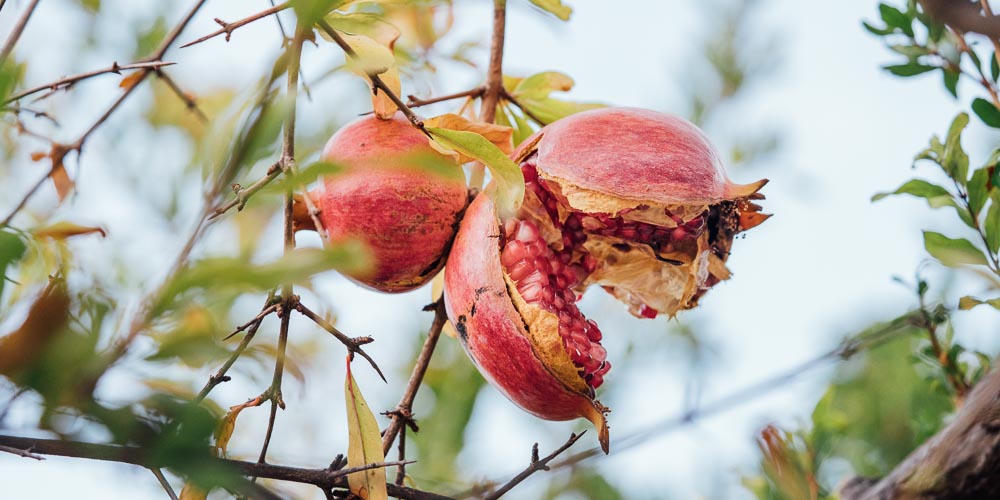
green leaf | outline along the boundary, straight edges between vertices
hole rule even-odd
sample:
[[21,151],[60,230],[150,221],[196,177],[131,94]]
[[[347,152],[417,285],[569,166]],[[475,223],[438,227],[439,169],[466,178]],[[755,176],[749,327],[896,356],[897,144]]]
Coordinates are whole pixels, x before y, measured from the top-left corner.
[[293,9],[301,24],[305,26],[310,26],[317,22],[330,12],[348,1],[349,0],[291,0],[290,2]]
[[[350,361],[348,358],[345,385],[345,394],[349,437],[347,460],[347,467],[356,467],[385,461],[379,427],[370,408],[367,404],[350,370]],[[380,500],[388,498],[386,487],[386,472],[384,468],[375,468],[347,475],[350,489],[353,493],[366,500]]]
[[1000,128],[1000,111],[991,102],[981,98],[976,98],[972,104],[972,109],[981,120],[990,127]]
[[971,296],[964,296],[959,301],[959,309],[964,310],[968,310],[983,304],[989,305],[999,310],[1000,310],[1000,297],[992,299],[984,300],[978,299]]
[[552,14],[558,18],[564,21],[568,20],[572,12],[571,8],[563,4],[561,0],[530,0],[531,3],[543,10]]
[[890,49],[909,58],[915,58],[919,56],[931,54],[931,52],[928,48],[917,45],[894,44],[889,46]]
[[867,22],[862,22],[863,27],[868,31],[873,34],[877,36],[883,36],[888,35],[894,32],[894,29],[890,27],[884,28],[877,28]]
[[961,185],[966,185],[968,173],[969,159],[962,147],[961,142],[961,136],[962,132],[969,122],[969,118],[968,114],[963,112],[956,116],[949,128],[946,138],[943,152],[941,160],[941,164],[946,173],[953,179]]
[[554,71],[549,71],[532,75],[520,81],[512,90],[512,94],[516,97],[547,97],[552,91],[567,91],[573,88],[574,82],[571,77],[563,73]]
[[928,72],[936,69],[939,67],[922,64],[915,62],[911,62],[905,64],[884,66],[883,69],[885,69],[897,76],[906,77],[914,76]]
[[942,70],[943,78],[943,82],[945,87],[953,97],[958,97],[957,90],[957,85],[959,81],[960,77],[960,72],[944,69]]
[[925,248],[929,253],[943,264],[950,267],[958,267],[964,265],[987,265],[987,260],[982,251],[964,238],[954,239],[949,238],[939,233],[924,230],[924,242]]
[[0,64],[0,103],[5,102],[9,96],[13,94],[15,89],[21,80],[24,74],[26,66],[23,64],[16,63],[13,57],[9,57]]
[[988,195],[990,167],[983,167],[974,171],[967,186],[969,206],[976,218],[988,199]]
[[909,36],[914,36],[914,32],[912,28],[912,20],[905,14],[896,8],[886,4],[880,4],[879,9],[881,17],[888,27],[895,27],[900,29]]
[[998,66],[997,59],[998,54],[995,50],[991,59],[991,75],[993,80],[996,81],[1000,78],[1000,66]]
[[994,189],[991,194],[991,204],[984,222],[984,230],[989,251],[994,254],[1000,253],[1000,190]]
[[436,142],[446,148],[457,151],[484,163],[489,169],[496,186],[493,196],[498,209],[503,217],[513,214],[520,206],[523,199],[525,186],[523,176],[519,167],[494,144],[484,137],[474,132],[460,131],[434,127],[426,127],[427,131],[433,136]]
[[912,179],[902,185],[893,192],[879,193],[873,196],[871,201],[875,202],[892,195],[902,194],[906,194],[927,199],[929,201],[944,196],[951,198],[951,195],[945,188],[921,179]]
[[164,301],[156,306],[155,311],[161,312],[174,297],[190,289],[210,286],[217,290],[232,289],[243,291],[262,291],[272,289],[280,283],[288,282],[301,283],[318,273],[333,270],[362,274],[371,269],[372,261],[367,249],[359,241],[334,245],[330,245],[325,249],[297,249],[270,263],[254,265],[241,258],[218,257],[205,259],[196,262],[177,275],[167,286],[161,296]]
[[27,247],[23,240],[16,234],[4,230],[0,230],[0,298],[2,298],[4,286],[8,280],[6,273],[7,268],[21,259],[26,251]]
[[569,91],[574,85],[572,78],[561,72],[550,71],[534,74],[520,81],[512,91],[518,102],[529,113],[544,125],[578,112],[599,108],[605,106],[598,103],[578,103],[554,99],[549,97],[553,91]]

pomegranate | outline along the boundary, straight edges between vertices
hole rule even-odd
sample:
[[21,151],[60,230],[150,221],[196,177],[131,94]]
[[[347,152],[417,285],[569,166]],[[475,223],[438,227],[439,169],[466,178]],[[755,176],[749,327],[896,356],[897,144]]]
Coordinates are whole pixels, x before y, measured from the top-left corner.
[[[387,121],[373,116],[363,117],[339,129],[326,144],[321,159],[346,167],[345,171],[324,179],[322,187],[309,194],[319,210],[319,218],[332,243],[355,238],[367,244],[374,257],[375,265],[371,273],[347,276],[358,283],[383,292],[403,292],[423,285],[439,272],[468,200],[464,174],[458,163],[431,148],[427,137],[398,113]],[[302,229],[311,226],[310,218],[300,205],[296,219]]]
[[523,143],[515,155],[524,176],[526,191],[520,211],[511,219],[501,220],[491,199],[484,192],[469,206],[454,243],[445,272],[445,297],[448,313],[466,349],[485,377],[518,406],[543,419],[560,420],[585,417],[596,425],[603,450],[608,451],[607,409],[594,398],[611,367],[598,325],[584,317],[575,304],[589,284],[597,284],[626,304],[634,315],[649,318],[691,308],[711,286],[730,277],[725,265],[734,235],[767,219],[754,202],[766,180],[743,186],[731,183],[707,138],[695,126],[680,118],[641,109],[605,108],[576,114],[547,126]]

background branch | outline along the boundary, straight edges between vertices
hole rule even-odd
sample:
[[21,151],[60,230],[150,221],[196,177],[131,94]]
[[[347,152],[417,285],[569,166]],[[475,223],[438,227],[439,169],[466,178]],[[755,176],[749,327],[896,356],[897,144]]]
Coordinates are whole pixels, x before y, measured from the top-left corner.
[[112,73],[121,75],[121,71],[139,69],[157,69],[176,64],[173,62],[158,61],[132,63],[124,65],[120,65],[116,62],[108,67],[62,78],[58,80],[31,88],[14,94],[7,99],[4,103],[9,103],[44,90],[58,90],[68,88],[77,82],[101,75]]
[[10,33],[3,46],[0,50],[0,64],[6,61],[23,32],[39,1],[40,0],[31,0],[27,8]]

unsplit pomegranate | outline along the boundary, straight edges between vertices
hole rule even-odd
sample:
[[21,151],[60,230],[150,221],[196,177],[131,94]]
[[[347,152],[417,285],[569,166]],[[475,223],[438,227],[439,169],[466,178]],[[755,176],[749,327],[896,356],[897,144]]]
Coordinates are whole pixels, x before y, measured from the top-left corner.
[[[427,137],[413,126],[398,112],[392,119],[385,120],[372,116],[363,117],[339,129],[326,144],[321,158],[346,168],[343,172],[324,179],[321,187],[309,194],[319,210],[319,219],[332,242],[354,239],[364,242],[373,254],[375,265],[372,272],[347,276],[360,284],[385,292],[402,292],[421,286],[440,271],[468,198],[464,174],[455,161],[431,148]],[[311,225],[307,212],[301,211],[295,219],[306,227]]]
[[589,284],[597,284],[626,304],[634,315],[647,318],[691,308],[711,286],[730,277],[725,265],[734,235],[767,219],[751,200],[764,198],[757,193],[767,180],[747,185],[731,184],[714,149],[698,128],[681,118],[641,109],[606,108],[577,114],[546,126],[514,153],[525,179],[526,195],[517,215],[501,221],[491,199],[483,193],[469,206],[453,246],[445,273],[445,297],[448,313],[468,353],[486,377],[518,406],[542,418],[560,421],[584,416],[596,425],[603,450],[608,451],[607,410],[594,397],[611,368],[598,325],[583,316],[575,304]]

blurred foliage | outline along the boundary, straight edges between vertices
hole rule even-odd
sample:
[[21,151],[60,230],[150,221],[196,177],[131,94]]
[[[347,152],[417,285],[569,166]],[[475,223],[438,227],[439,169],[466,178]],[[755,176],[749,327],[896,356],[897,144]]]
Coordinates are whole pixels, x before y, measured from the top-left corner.
[[[1000,309],[1000,269],[1000,148],[996,148],[977,168],[962,144],[963,133],[969,124],[969,114],[961,112],[952,121],[943,137],[932,135],[928,147],[916,154],[913,167],[933,165],[932,180],[914,177],[895,190],[874,195],[872,201],[903,194],[925,200],[930,209],[950,209],[955,217],[949,227],[949,236],[936,231],[923,231],[924,246],[928,254],[942,265],[986,279],[989,298],[963,297],[958,304],[928,304],[927,293],[933,285],[918,275],[913,288],[920,306],[910,335],[878,347],[839,367],[833,381],[814,409],[811,425],[792,434],[769,426],[760,437],[762,453],[761,474],[744,482],[760,498],[820,498],[846,478],[825,476],[823,464],[835,458],[849,462],[854,474],[866,477],[884,477],[911,452],[946,425],[950,415],[961,406],[968,391],[992,366],[989,354],[969,349],[956,341],[952,315],[983,304]],[[918,1],[910,0],[900,7],[879,3],[880,22],[863,22],[864,29],[884,40],[889,49],[906,60],[883,67],[893,75],[905,78],[940,71],[945,90],[958,99],[960,78],[968,77],[986,97],[975,97],[968,106],[986,126],[1000,128],[1000,101],[997,97],[998,53],[980,54],[967,36],[938,22],[924,13]]]

